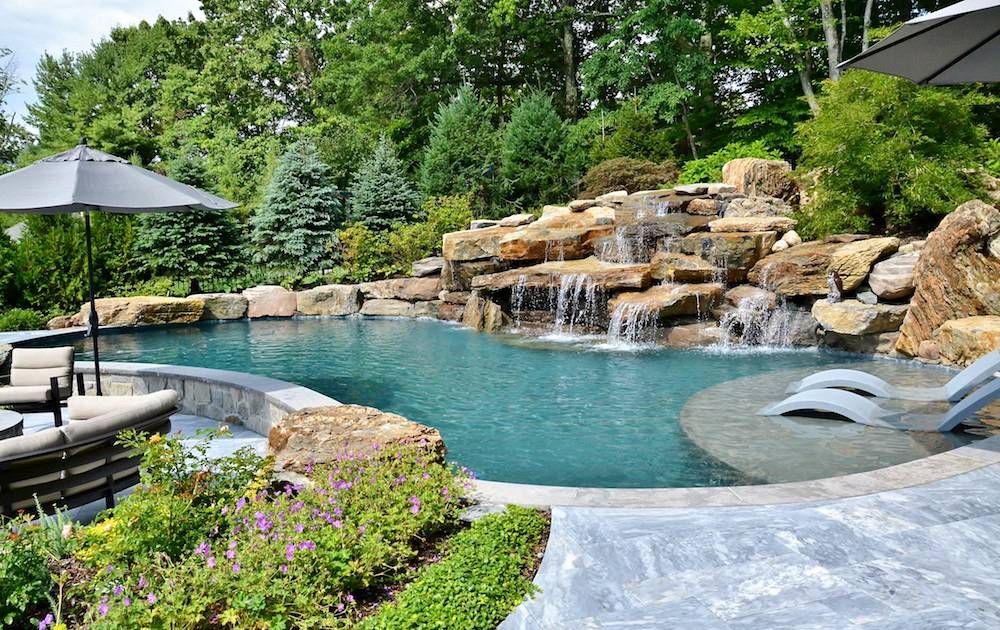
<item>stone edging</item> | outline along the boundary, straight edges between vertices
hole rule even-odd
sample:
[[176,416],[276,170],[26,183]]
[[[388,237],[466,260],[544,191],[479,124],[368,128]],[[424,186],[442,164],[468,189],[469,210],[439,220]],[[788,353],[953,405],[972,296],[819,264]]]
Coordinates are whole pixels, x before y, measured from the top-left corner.
[[[307,388],[267,377],[232,371],[161,364],[114,362],[102,362],[102,390],[109,395],[133,395],[170,388],[180,393],[182,412],[222,421],[237,422],[266,438],[273,424],[289,413],[308,407],[339,405],[338,401]],[[89,362],[76,362],[76,370],[83,374],[87,392],[93,391],[95,383],[93,363]]]

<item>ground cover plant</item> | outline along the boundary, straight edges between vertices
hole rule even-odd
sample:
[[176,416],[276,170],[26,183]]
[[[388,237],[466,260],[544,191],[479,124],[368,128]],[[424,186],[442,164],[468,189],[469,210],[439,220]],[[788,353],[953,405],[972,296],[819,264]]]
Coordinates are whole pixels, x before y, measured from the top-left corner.
[[79,526],[58,515],[32,524],[30,514],[4,523],[0,545],[0,623],[3,627],[172,628],[389,628],[421,627],[494,628],[533,588],[530,581],[548,523],[538,512],[515,508],[464,527],[459,519],[471,474],[440,463],[418,446],[387,447],[362,453],[344,452],[328,465],[309,467],[301,484],[271,482],[271,462],[244,449],[226,458],[208,460],[206,441],[184,444],[177,438],[128,433],[121,440],[143,453],[142,485],[91,525]]

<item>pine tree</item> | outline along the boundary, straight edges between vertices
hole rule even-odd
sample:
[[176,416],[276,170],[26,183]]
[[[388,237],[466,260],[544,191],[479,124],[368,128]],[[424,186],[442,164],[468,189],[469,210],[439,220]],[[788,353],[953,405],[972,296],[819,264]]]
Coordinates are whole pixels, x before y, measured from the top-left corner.
[[411,221],[416,217],[419,211],[421,196],[405,177],[403,165],[396,155],[393,147],[389,140],[383,136],[371,157],[362,165],[355,177],[351,187],[353,219],[375,230],[386,230],[394,223]]
[[555,201],[569,194],[570,185],[567,165],[564,152],[568,136],[567,126],[557,112],[550,97],[540,92],[535,92],[528,95],[514,108],[501,140],[501,172],[510,200],[523,207],[530,208],[551,201]]
[[344,213],[329,167],[322,161],[314,144],[307,140],[300,140],[293,144],[282,156],[266,189],[264,202],[251,219],[253,244],[256,250],[254,261],[283,269],[320,270],[328,257],[328,251],[337,228],[343,223]]
[[[184,212],[142,214],[139,220],[134,250],[145,271],[152,275],[191,280],[193,292],[198,292],[200,280],[230,277],[239,271],[243,237],[241,229],[230,213],[214,211],[192,211]],[[214,188],[204,160],[194,148],[188,148],[167,164],[167,173],[177,181],[208,191]]]
[[448,103],[442,104],[437,113],[430,132],[429,141],[422,160],[420,172],[420,187],[425,196],[440,196],[472,193],[482,207],[488,204],[491,185],[494,175],[494,155],[497,139],[491,120],[493,112],[485,106],[469,87],[462,87]]

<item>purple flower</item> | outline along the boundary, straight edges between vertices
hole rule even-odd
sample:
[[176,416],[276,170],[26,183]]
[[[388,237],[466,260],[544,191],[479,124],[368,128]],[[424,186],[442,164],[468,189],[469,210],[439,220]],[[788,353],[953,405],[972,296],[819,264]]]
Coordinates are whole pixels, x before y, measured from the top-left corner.
[[110,574],[111,573],[113,572],[113,566],[110,564],[108,564],[106,568],[106,573]]
[[332,527],[338,528],[338,529],[342,527],[342,522],[339,520],[335,520],[330,523],[334,526]]
[[125,597],[123,600],[123,604],[125,607],[129,607],[131,605],[132,601],[129,597]]
[[337,608],[337,612],[343,612],[345,608],[345,605],[342,603],[338,603]]
[[241,497],[237,502],[235,506],[236,511],[239,511],[243,509],[243,508],[246,504],[246,499]]
[[54,623],[54,618],[52,613],[48,613],[38,624],[38,630],[45,630]]
[[421,477],[425,480],[430,479],[430,477],[429,473],[424,472]]
[[442,495],[447,496],[449,495],[449,488],[447,487],[443,487],[441,491]]
[[199,544],[195,551],[195,554],[203,556],[207,555],[210,549],[209,545],[205,542],[201,542],[203,543]]
[[348,594],[345,596],[345,600],[349,603],[354,603],[355,599],[352,594]]
[[240,571],[240,564],[235,562],[232,566],[232,572],[237,575]]
[[300,524],[296,525],[295,529],[297,533],[302,533],[304,530],[304,526],[303,524]]
[[285,554],[286,560],[291,561],[293,560],[296,547],[295,544],[290,544],[286,546],[286,550]]
[[230,549],[225,552],[225,556],[230,560],[235,559],[235,550],[231,549]]
[[279,571],[283,574],[287,574],[288,570],[288,566],[285,564],[283,564],[279,566]]
[[100,616],[106,616],[108,613],[108,607],[106,603],[102,602],[99,606],[98,608],[98,612]]
[[147,596],[147,602],[151,605],[156,603],[157,599],[157,598],[154,593],[150,592]]
[[114,587],[113,592],[113,593],[116,597],[121,596],[124,591],[124,587],[120,584],[119,584]]
[[143,589],[147,584],[147,582],[144,576],[140,575],[138,582],[138,587],[139,589]]
[[216,565],[216,560],[214,556],[209,556],[206,561],[207,568],[212,569],[214,569]]
[[316,549],[316,546],[314,542],[310,540],[306,540],[308,541],[303,541],[299,543],[299,550],[309,550],[311,551]]

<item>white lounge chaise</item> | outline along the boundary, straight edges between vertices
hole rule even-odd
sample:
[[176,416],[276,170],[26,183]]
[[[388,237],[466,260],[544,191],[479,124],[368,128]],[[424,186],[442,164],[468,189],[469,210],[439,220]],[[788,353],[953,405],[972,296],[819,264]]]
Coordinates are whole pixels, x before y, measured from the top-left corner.
[[822,371],[790,384],[786,392],[792,394],[813,390],[828,389],[846,389],[860,391],[875,397],[919,401],[958,401],[994,375],[1000,368],[1000,351],[992,351],[969,365],[942,387],[902,387],[893,385],[880,378],[862,371],[850,369],[832,369]]
[[809,390],[795,394],[758,412],[759,415],[771,416],[782,415],[808,415],[813,412],[838,416],[865,425],[903,430],[949,432],[989,404],[1000,399],[1000,378],[995,378],[950,407],[946,412],[925,414],[887,409],[871,399],[852,392],[836,389]]

